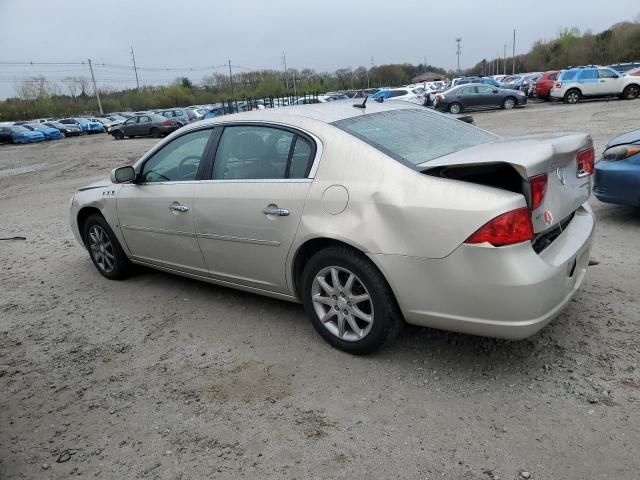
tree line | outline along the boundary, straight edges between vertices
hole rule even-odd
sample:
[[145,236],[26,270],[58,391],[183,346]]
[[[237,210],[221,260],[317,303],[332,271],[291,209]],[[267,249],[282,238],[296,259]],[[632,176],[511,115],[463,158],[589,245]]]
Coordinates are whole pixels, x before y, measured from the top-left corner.
[[[231,76],[221,73],[215,73],[206,76],[197,84],[187,77],[180,77],[167,86],[147,85],[138,88],[118,89],[98,88],[104,112],[147,110],[166,107],[217,103],[233,99],[280,97],[349,89],[359,89],[407,84],[416,76],[426,71],[447,75],[446,70],[430,65],[416,65],[405,63],[375,66],[368,69],[364,67],[339,69],[334,72],[317,72],[311,69],[290,69],[285,72],[273,70],[260,70],[235,73]],[[19,80],[16,84],[14,97],[0,102],[0,121],[48,117],[60,117],[97,113],[98,107],[92,83],[88,77],[68,77],[58,82],[52,82],[42,75]]]
[[[535,42],[529,52],[515,57],[515,72],[531,72],[555,70],[576,66],[593,64],[606,65],[625,62],[640,61],[640,21],[619,23],[597,34],[588,31],[581,33],[576,27],[562,29],[553,40],[540,40]],[[494,58],[492,59],[483,59],[467,71],[468,75],[499,74],[504,72],[511,73],[513,69],[513,58]]]

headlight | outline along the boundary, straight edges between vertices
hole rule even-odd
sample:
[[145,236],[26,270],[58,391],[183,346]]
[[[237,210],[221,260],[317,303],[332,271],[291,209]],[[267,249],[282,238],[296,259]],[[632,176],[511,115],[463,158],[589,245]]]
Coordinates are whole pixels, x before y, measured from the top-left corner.
[[611,161],[616,161],[625,159],[637,154],[640,153],[640,145],[619,145],[621,146],[616,146],[609,149],[604,152],[602,160]]

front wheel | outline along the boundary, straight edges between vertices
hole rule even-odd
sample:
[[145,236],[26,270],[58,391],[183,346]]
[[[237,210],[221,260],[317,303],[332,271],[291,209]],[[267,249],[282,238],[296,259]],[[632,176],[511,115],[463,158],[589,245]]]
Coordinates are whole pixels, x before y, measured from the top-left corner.
[[84,225],[84,241],[93,262],[98,271],[105,277],[114,280],[124,279],[129,273],[131,265],[120,245],[117,238],[106,221],[101,215],[94,214],[88,217]]
[[124,135],[121,131],[117,130],[112,133],[112,135],[116,140],[120,140],[124,139]]
[[640,88],[639,86],[634,84],[635,85],[628,85],[623,91],[623,98],[629,100],[631,100],[637,98],[640,94]]
[[458,114],[462,112],[462,105],[456,102],[457,103],[454,103],[450,104],[448,109],[449,113],[454,114]]
[[369,354],[394,339],[404,323],[393,293],[383,276],[371,261],[360,253],[347,247],[336,246],[321,250],[310,259],[303,270],[301,294],[305,310],[317,332],[330,344],[336,348],[352,354]]
[[503,101],[502,108],[507,109],[513,109],[516,105],[516,101],[514,98],[508,97]]

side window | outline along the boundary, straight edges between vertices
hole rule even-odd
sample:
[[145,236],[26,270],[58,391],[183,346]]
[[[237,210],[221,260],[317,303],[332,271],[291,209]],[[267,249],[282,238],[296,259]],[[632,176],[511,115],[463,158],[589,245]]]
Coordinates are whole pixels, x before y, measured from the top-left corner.
[[306,139],[300,136],[296,136],[296,138],[287,178],[301,179],[307,177],[312,161],[312,146]]
[[150,117],[146,116],[140,116],[138,120],[138,123],[147,123],[151,122],[151,121]]
[[554,74],[549,75],[548,79],[553,81],[557,80],[558,76],[558,73],[552,73]]
[[389,97],[392,98],[406,95],[409,93],[405,90],[391,90],[390,93]]
[[477,86],[476,88],[478,93],[485,94],[489,94],[493,92],[493,88],[492,88],[488,86]]
[[130,125],[136,123],[138,119],[138,117],[134,117],[130,118],[123,123],[126,125]]
[[174,181],[187,181],[194,180],[212,131],[208,129],[189,133],[176,138],[157,152],[144,163],[141,173],[142,183],[148,183]]
[[212,178],[217,180],[240,179],[285,179],[287,163],[294,136],[291,132],[272,127],[252,126],[231,126],[225,128],[221,137],[215,157]]
[[173,117],[181,117],[183,116],[183,112],[180,110],[174,110],[173,113]]
[[599,78],[603,79],[606,78],[620,78],[615,73],[610,70],[606,69],[600,69],[598,70]]
[[476,92],[476,87],[471,86],[469,87],[464,87],[461,91],[460,93],[464,95],[471,94],[475,94]]
[[587,81],[596,79],[598,75],[597,70],[584,70],[580,72],[579,77],[580,80],[585,80]]

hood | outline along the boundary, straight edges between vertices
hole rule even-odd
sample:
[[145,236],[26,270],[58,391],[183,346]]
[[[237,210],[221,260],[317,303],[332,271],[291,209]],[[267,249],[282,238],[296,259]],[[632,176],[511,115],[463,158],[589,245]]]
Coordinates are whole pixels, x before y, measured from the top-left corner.
[[99,180],[78,189],[78,191],[83,191],[98,188],[102,188],[107,187],[112,185],[112,184],[109,178],[105,178],[100,180]]
[[640,128],[639,130],[635,130],[621,135],[610,140],[606,146],[607,149],[616,146],[620,145],[633,144],[640,144]]

